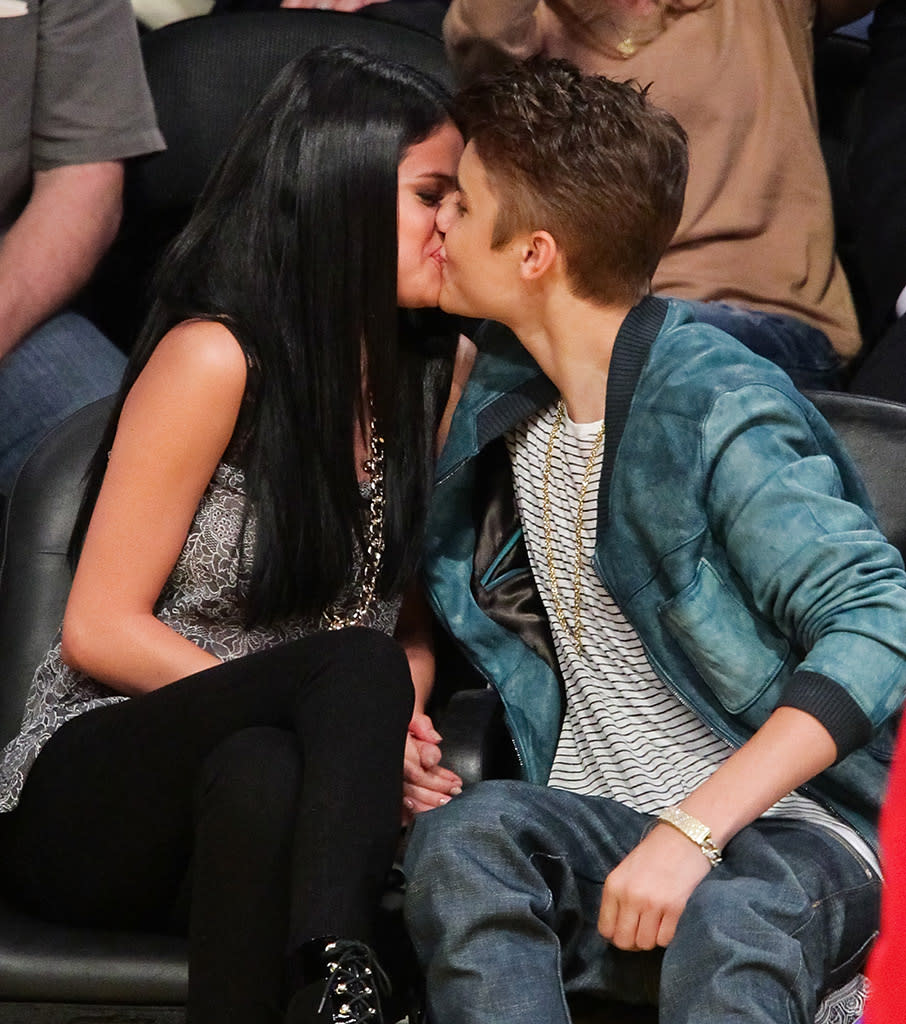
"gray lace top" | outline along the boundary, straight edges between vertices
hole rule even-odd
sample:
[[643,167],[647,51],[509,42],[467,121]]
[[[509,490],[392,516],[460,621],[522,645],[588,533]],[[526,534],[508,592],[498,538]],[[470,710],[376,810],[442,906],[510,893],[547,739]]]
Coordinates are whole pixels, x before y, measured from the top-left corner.
[[[246,527],[245,545],[241,543],[246,504],[243,471],[224,462],[219,465],[198,507],[182,551],[158,600],[154,615],[200,647],[225,661],[313,633],[322,627],[319,620],[300,618],[267,627],[248,629],[243,625],[243,608],[249,582],[256,527],[252,517]],[[29,692],[20,732],[0,753],[0,813],[14,809],[27,775],[44,744],[62,724],[86,711],[129,698],[76,671],[62,663],[59,636],[36,672]],[[389,634],[394,631],[400,601],[377,602],[365,624]],[[351,582],[338,602],[342,608],[355,605],[355,582]]]

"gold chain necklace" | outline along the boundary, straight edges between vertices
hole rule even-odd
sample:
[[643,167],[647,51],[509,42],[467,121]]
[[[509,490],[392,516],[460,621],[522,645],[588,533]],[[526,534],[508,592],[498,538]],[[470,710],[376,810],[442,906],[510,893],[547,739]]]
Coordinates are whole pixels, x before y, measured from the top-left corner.
[[342,613],[335,605],[322,612],[322,629],[335,630],[362,623],[371,610],[375,598],[384,548],[384,495],[383,480],[384,458],[384,438],[378,433],[376,421],[372,413],[370,421],[370,432],[367,457],[362,465],[370,480],[368,503],[368,521],[365,535],[358,603],[352,611]]
[[573,565],[573,628],[568,624],[562,603],[554,565],[550,499],[550,477],[555,440],[562,426],[566,407],[561,399],[558,404],[555,420],[547,443],[542,481],[542,507],[545,550],[551,593],[557,617],[563,630],[571,636],[579,653],[584,654],[581,640],[582,570],[582,528],[585,499],[597,457],[605,436],[605,424],[603,419],[588,458],[579,492],[574,531],[575,547]]

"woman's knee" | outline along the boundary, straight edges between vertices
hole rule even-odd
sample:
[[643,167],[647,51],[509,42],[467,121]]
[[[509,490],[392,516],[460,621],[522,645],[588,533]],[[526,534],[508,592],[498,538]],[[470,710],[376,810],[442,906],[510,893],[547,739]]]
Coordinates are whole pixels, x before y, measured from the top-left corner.
[[332,699],[349,708],[365,708],[377,714],[386,710],[398,711],[408,721],[412,711],[414,692],[407,658],[401,645],[391,637],[373,629],[362,627],[348,627],[341,630],[326,632],[313,638],[319,645],[320,670],[317,674]]

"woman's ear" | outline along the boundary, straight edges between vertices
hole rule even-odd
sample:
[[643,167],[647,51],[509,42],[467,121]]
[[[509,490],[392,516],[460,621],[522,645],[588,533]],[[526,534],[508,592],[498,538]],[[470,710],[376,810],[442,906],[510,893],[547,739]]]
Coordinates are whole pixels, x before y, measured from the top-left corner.
[[550,233],[544,230],[538,230],[531,233],[526,239],[523,247],[520,268],[520,275],[524,281],[538,281],[544,276],[556,260],[559,252],[556,241]]

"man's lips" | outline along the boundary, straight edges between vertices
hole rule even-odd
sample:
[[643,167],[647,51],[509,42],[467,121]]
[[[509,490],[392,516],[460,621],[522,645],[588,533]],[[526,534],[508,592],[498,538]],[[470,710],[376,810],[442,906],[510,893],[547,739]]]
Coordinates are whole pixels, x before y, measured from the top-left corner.
[[443,246],[441,246],[430,254],[430,258],[436,262],[440,269],[443,269],[446,263],[446,254]]

